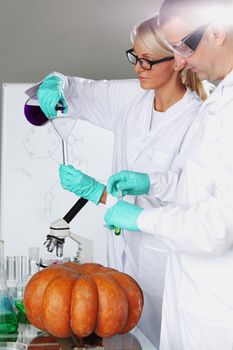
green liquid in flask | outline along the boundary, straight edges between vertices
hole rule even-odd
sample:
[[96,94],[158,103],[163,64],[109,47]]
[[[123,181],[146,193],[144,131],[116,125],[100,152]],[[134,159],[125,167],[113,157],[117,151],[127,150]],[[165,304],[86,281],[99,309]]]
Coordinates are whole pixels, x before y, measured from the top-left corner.
[[13,333],[17,330],[18,326],[18,324],[11,297],[9,295],[7,289],[5,277],[5,272],[4,263],[5,265],[4,253],[3,244],[4,242],[0,240],[0,334],[7,333]]
[[10,333],[14,333],[17,330],[18,326],[17,320],[16,318],[16,314],[13,312],[9,312],[11,313],[1,314],[0,315],[0,334]]

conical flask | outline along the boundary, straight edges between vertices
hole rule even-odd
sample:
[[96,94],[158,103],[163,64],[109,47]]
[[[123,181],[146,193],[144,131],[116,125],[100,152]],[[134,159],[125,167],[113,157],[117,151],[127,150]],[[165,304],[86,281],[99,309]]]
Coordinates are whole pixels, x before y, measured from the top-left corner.
[[13,303],[11,298],[8,293],[6,284],[5,275],[5,266],[4,249],[4,245],[3,241],[0,241],[0,334],[11,333],[15,332],[17,330],[18,326],[16,314],[14,310]]

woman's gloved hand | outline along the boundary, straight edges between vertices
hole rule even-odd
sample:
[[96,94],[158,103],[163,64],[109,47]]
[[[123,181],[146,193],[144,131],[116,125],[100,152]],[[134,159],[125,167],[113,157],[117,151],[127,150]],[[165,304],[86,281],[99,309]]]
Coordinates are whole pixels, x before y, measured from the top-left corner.
[[76,195],[84,198],[93,202],[98,205],[105,188],[105,185],[100,183],[93,178],[87,175],[76,169],[71,165],[61,165],[59,169],[61,185],[65,189],[76,194]]
[[57,112],[56,107],[58,103],[61,103],[63,107],[64,108],[63,113],[67,113],[68,111],[68,105],[65,98],[64,91],[64,87],[65,83],[64,79],[60,76],[54,73],[52,73],[47,76],[42,82],[37,91],[37,96],[42,110],[49,120],[50,119],[57,116]]
[[138,231],[139,229],[137,223],[138,217],[143,210],[143,209],[137,206],[127,202],[123,201],[118,201],[115,205],[108,209],[107,210],[104,217],[106,223],[109,228],[110,229],[119,228],[117,227],[122,228],[131,231]]
[[107,188],[107,192],[115,197],[119,196],[118,195],[118,190],[121,190],[123,196],[127,195],[139,195],[146,194],[149,192],[150,184],[149,176],[147,174],[143,173],[136,172],[123,170],[111,176],[108,181]]

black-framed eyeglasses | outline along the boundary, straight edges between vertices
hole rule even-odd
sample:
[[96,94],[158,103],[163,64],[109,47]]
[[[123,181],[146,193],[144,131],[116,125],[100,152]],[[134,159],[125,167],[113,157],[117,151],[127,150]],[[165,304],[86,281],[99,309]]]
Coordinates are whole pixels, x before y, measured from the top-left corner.
[[174,58],[173,56],[169,57],[167,57],[157,60],[152,61],[144,58],[140,58],[132,52],[134,52],[134,49],[130,49],[126,51],[127,59],[128,57],[129,62],[135,65],[136,65],[138,61],[140,65],[143,69],[147,70],[151,70],[153,65],[158,64],[164,62],[173,60]]
[[206,30],[210,23],[202,25],[181,40],[179,43],[173,44],[166,41],[165,42],[170,49],[174,52],[184,57],[188,57],[191,56],[198,46]]

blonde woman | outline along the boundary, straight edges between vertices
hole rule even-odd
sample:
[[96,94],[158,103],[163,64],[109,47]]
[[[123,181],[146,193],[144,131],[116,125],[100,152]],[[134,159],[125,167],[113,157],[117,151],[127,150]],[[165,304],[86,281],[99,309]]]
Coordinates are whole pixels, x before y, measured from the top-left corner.
[[[173,160],[179,152],[184,137],[197,115],[203,100],[208,96],[202,84],[193,73],[178,70],[172,52],[159,40],[157,25],[157,16],[153,16],[136,27],[132,35],[133,47],[126,52],[128,60],[133,64],[137,78],[128,80],[97,81],[76,77],[70,77],[57,73],[53,73],[46,77],[40,85],[37,93],[41,107],[48,118],[56,117],[56,105],[60,101],[71,114],[98,126],[111,130],[114,134],[113,173],[123,170],[128,170],[147,173],[158,172],[164,173],[168,171]],[[163,289],[167,252],[167,247],[154,238],[140,232],[130,233],[124,230],[120,236],[116,236],[109,231],[108,238],[108,260],[109,266],[125,272],[133,276],[143,289],[145,305],[143,314],[139,326],[154,344],[158,347],[159,343]],[[60,167],[61,184],[64,188],[97,204],[101,202],[105,204],[107,196],[104,185],[99,183],[87,175],[69,165]],[[162,204],[159,200],[150,195],[134,196],[129,195],[127,200],[145,208],[152,208]]]

